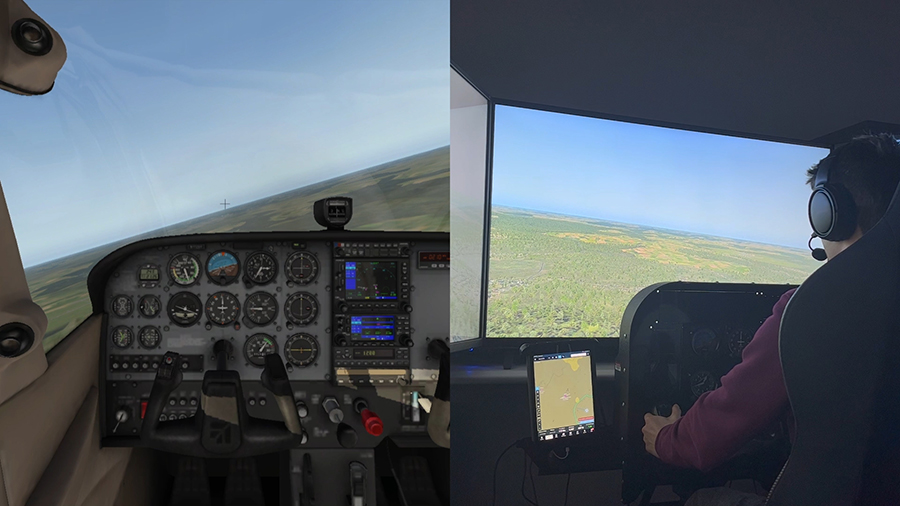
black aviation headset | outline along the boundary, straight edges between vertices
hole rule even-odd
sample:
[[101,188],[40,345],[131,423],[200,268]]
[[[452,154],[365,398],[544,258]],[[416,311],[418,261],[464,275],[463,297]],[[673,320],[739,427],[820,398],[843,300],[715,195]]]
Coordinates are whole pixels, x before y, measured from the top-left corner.
[[830,155],[818,163],[815,181],[814,189],[809,201],[808,208],[809,221],[813,231],[809,244],[813,257],[823,262],[827,257],[823,248],[812,249],[811,244],[812,239],[816,237],[830,241],[839,241],[847,239],[855,232],[857,225],[857,209],[856,204],[849,190],[843,185],[829,181],[829,174],[836,159]]

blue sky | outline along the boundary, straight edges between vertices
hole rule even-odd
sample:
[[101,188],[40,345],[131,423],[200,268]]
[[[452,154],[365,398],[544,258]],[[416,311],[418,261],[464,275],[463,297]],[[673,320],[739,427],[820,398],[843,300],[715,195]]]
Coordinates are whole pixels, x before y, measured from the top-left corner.
[[28,4],[63,36],[69,55],[51,93],[37,98],[0,94],[0,168],[0,176],[26,266],[219,210],[222,199],[239,204],[449,144],[449,0],[371,1],[66,1],[32,0]]
[[805,183],[807,169],[829,153],[824,149],[744,139],[502,106],[496,108],[492,194],[492,204],[533,209],[740,239],[805,249],[811,232],[806,209],[811,190]]

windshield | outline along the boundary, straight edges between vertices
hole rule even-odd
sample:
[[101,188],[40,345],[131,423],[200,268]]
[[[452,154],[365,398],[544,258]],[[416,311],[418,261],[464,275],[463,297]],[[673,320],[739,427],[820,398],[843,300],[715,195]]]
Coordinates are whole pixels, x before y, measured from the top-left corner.
[[675,281],[799,284],[821,264],[811,258],[807,245],[810,233],[806,207],[810,192],[805,171],[829,153],[824,149],[670,129],[503,106],[498,106],[495,115],[487,324],[487,337],[616,337],[628,302],[642,289],[655,283]]
[[337,195],[353,197],[355,210],[349,229],[412,231],[449,231],[449,4],[441,1],[244,2],[158,1],[53,2],[33,0],[28,4],[61,33],[69,55],[51,94],[35,97],[0,94],[4,120],[0,121],[0,175],[33,297],[51,320],[43,344],[48,351],[92,312],[84,281],[98,259],[125,243],[154,236],[212,232],[317,230],[311,207],[316,199]]

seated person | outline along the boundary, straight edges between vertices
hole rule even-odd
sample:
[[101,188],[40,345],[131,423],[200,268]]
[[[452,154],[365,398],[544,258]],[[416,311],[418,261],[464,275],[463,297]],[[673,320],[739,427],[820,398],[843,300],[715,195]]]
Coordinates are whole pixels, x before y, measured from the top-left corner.
[[[675,405],[669,418],[646,413],[643,434],[646,450],[667,464],[708,471],[727,461],[749,441],[779,420],[786,421],[793,442],[794,425],[780,361],[779,330],[783,311],[794,290],[786,292],[774,306],[772,315],[762,325],[742,353],[742,361],[721,378],[721,387],[701,395],[683,417],[679,406]],[[840,242],[822,241],[828,259],[832,259],[855,242],[882,218],[900,181],[900,146],[891,134],[861,136],[831,151],[834,162],[829,174],[830,184],[842,184],[849,190],[857,207],[857,231],[849,238]],[[764,503],[764,497],[723,488],[700,490],[689,499],[686,506],[717,505],[753,506]],[[807,183],[814,187],[818,164],[807,170]]]

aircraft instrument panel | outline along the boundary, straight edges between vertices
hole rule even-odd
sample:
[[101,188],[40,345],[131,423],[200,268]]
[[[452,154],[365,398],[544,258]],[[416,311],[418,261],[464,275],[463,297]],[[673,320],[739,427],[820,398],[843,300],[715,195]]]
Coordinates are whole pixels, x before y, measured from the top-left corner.
[[[155,374],[166,351],[180,353],[183,382],[170,399],[162,417],[169,420],[189,417],[197,410],[204,371],[218,367],[211,347],[220,340],[231,344],[226,368],[239,372],[250,416],[281,420],[272,395],[259,382],[266,355],[277,354],[283,359],[293,390],[297,409],[307,434],[303,444],[315,447],[342,447],[345,441],[335,421],[355,429],[359,447],[375,447],[387,435],[425,435],[427,415],[418,399],[433,393],[440,363],[428,354],[428,341],[449,338],[449,233],[410,233],[325,231],[300,233],[211,234],[151,239],[125,246],[100,261],[88,280],[95,311],[105,314],[101,362],[105,419],[101,429],[105,445],[138,446],[141,422]],[[360,400],[379,417],[383,428],[372,431],[359,414]]]

